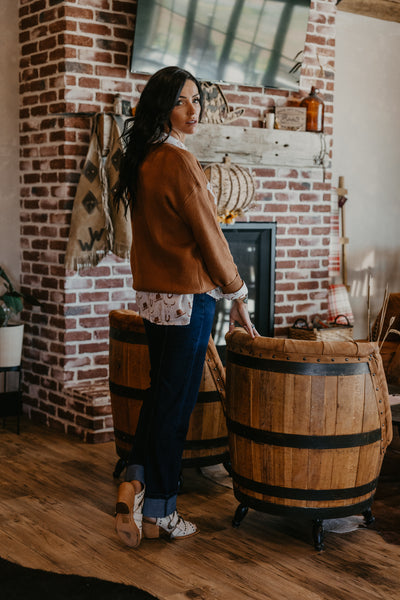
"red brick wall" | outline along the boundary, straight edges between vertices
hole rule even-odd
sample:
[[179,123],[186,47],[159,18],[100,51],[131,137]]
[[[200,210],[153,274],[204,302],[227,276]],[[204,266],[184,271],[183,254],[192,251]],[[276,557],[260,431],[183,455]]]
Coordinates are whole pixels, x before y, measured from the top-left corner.
[[[109,439],[113,432],[107,395],[82,394],[82,387],[107,381],[108,314],[111,309],[129,306],[131,298],[129,266],[111,255],[94,268],[77,274],[66,273],[63,265],[74,197],[81,169],[88,147],[92,112],[110,111],[116,94],[135,102],[147,78],[128,73],[137,0],[20,0],[21,204],[22,286],[38,295],[42,302],[42,310],[31,313],[26,330],[24,362],[24,404],[31,418],[68,432],[77,433],[89,441]],[[264,167],[256,170],[258,191],[256,204],[248,215],[248,220],[275,220],[278,224],[275,322],[277,334],[284,334],[296,316],[325,313],[330,235],[330,202],[331,172],[327,167],[323,183],[320,170]],[[319,87],[325,102],[325,130],[328,153],[331,148],[334,80],[335,0],[312,0],[301,79],[302,94],[237,86],[223,86],[230,106],[246,106],[246,113],[237,125],[261,126],[265,109],[274,104],[296,103],[314,84]]]

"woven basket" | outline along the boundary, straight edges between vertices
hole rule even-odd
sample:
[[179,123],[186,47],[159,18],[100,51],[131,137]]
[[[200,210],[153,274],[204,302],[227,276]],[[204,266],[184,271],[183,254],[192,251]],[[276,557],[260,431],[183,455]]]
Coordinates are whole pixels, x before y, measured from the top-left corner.
[[[348,319],[343,315],[338,315],[334,323],[331,324],[327,327],[318,329],[316,328],[309,328],[304,318],[298,318],[289,330],[289,338],[293,339],[319,341],[349,340],[353,340],[353,326],[350,325]],[[343,325],[336,322],[339,318],[345,318],[348,324],[349,325]]]
[[207,165],[204,169],[207,178],[211,184],[217,200],[217,214],[222,217],[234,213],[238,214],[246,211],[253,200],[255,192],[255,181],[250,171],[238,165],[232,164],[229,156],[225,156],[222,163],[214,163]]

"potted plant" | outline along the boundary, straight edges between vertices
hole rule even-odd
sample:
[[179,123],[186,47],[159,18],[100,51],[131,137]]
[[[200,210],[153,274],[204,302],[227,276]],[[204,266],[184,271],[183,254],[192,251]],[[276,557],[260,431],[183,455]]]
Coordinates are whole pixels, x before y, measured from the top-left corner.
[[41,305],[33,296],[17,291],[6,273],[2,267],[0,267],[0,279],[3,289],[0,295],[0,367],[10,368],[20,365],[21,360],[24,325],[14,320],[24,308],[24,303],[31,305]]

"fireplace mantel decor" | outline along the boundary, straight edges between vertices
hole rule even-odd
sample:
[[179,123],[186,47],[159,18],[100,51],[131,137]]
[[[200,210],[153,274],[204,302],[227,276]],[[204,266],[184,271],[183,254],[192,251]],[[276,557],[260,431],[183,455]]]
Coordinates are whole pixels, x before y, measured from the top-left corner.
[[302,131],[295,131],[249,127],[242,127],[231,125],[205,124],[200,123],[196,135],[187,137],[186,142],[187,147],[197,158],[201,163],[205,164],[222,162],[224,156],[228,153],[233,163],[249,167],[282,166],[321,169],[329,165],[320,163],[325,146],[323,134],[318,134]]

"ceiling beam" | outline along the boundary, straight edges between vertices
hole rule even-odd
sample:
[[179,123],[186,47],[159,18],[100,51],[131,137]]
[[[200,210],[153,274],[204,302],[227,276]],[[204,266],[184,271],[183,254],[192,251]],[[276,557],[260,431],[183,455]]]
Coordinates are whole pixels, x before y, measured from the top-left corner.
[[380,19],[397,22],[400,22],[400,0],[341,0],[337,5],[338,10]]

